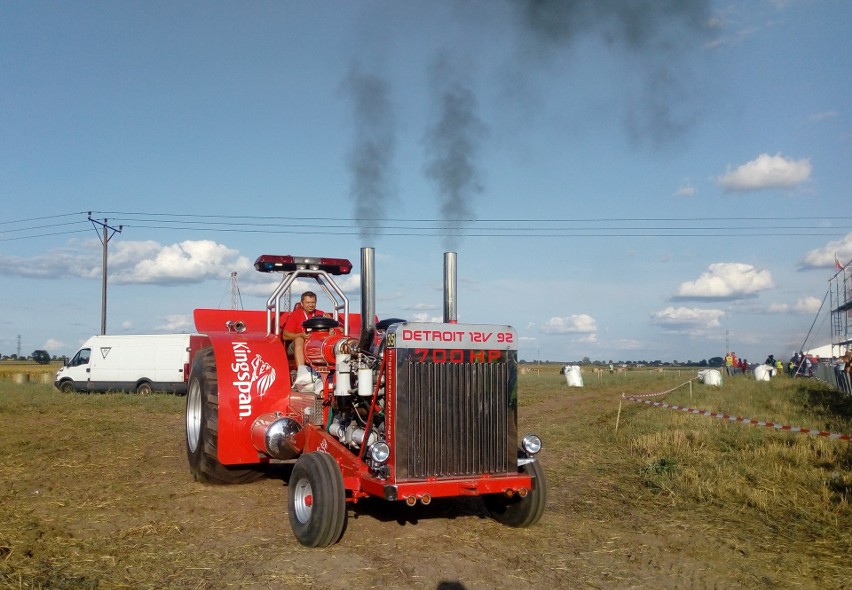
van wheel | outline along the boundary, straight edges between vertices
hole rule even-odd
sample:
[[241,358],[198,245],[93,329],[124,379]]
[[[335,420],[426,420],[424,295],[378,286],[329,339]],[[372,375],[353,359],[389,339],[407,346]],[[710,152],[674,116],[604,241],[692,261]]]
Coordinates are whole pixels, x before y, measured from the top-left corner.
[[136,394],[143,396],[152,395],[152,388],[150,383],[144,382],[138,385],[136,389]]
[[301,456],[294,466],[288,483],[289,519],[294,535],[301,544],[308,547],[326,547],[339,541],[345,529],[347,518],[345,491],[341,470],[330,454],[322,452],[313,452]]
[[186,433],[187,455],[191,473],[196,481],[206,483],[221,484],[248,483],[262,478],[264,474],[255,469],[222,465],[218,460],[218,385],[215,358],[212,348],[204,348],[194,357],[187,394],[186,415]]
[[523,472],[533,477],[533,487],[525,497],[506,498],[503,494],[490,494],[483,496],[485,506],[491,517],[498,522],[507,526],[519,528],[531,526],[539,521],[545,510],[547,491],[547,484],[544,472],[537,460],[525,465],[521,468]]
[[75,389],[72,381],[65,381],[60,384],[59,388],[60,392],[65,393],[74,393]]

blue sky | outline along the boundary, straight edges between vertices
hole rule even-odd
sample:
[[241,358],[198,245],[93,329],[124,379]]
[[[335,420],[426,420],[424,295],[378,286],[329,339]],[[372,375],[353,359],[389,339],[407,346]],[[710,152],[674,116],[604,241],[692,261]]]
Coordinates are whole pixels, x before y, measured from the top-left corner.
[[[458,252],[460,322],[510,324],[518,330],[525,360],[698,360],[723,354],[727,346],[749,360],[788,355],[801,345],[817,316],[837,256],[844,263],[852,259],[852,117],[852,3],[839,0],[785,0],[741,2],[533,2],[504,0],[457,2],[0,2],[0,275],[3,279],[0,354],[46,349],[52,354],[70,354],[101,327],[101,246],[92,217],[123,229],[109,240],[108,333],[189,332],[195,307],[229,307],[229,275],[236,270],[244,307],[263,308],[271,278],[251,269],[261,253],[345,257],[358,264],[362,245],[376,250],[378,314],[414,320],[441,318],[443,251]],[[830,341],[829,323],[819,320],[808,346]],[[354,306],[359,306],[355,276],[346,281]]]

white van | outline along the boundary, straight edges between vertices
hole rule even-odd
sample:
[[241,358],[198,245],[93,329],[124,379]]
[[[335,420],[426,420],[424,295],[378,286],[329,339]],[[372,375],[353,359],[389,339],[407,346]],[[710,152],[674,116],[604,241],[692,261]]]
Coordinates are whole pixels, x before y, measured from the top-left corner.
[[147,394],[153,391],[165,391],[183,394],[186,390],[192,356],[204,343],[206,337],[196,334],[166,334],[162,335],[98,335],[91,337],[57,373],[54,380],[55,387],[64,392],[81,391],[103,392],[108,391],[123,391]]

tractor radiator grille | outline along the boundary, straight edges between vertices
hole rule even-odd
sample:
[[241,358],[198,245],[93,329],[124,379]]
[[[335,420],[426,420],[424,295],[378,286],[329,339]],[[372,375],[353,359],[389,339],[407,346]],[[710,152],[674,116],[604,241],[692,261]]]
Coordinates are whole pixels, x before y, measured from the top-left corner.
[[510,402],[510,383],[507,363],[427,363],[409,362],[403,371],[404,377],[397,385],[397,477],[403,479],[419,479],[431,477],[461,477],[479,474],[506,473],[509,469],[510,457],[516,457],[515,409]]

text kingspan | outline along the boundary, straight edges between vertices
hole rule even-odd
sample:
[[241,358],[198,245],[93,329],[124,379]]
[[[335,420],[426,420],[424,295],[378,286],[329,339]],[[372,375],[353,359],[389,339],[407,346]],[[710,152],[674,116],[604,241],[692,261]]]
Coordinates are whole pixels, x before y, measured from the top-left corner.
[[251,391],[253,382],[251,366],[249,362],[250,349],[246,343],[238,342],[232,342],[232,347],[234,355],[234,361],[230,367],[236,379],[233,384],[237,389],[239,393],[239,414],[240,418],[250,416],[252,413],[251,400],[252,402]]

